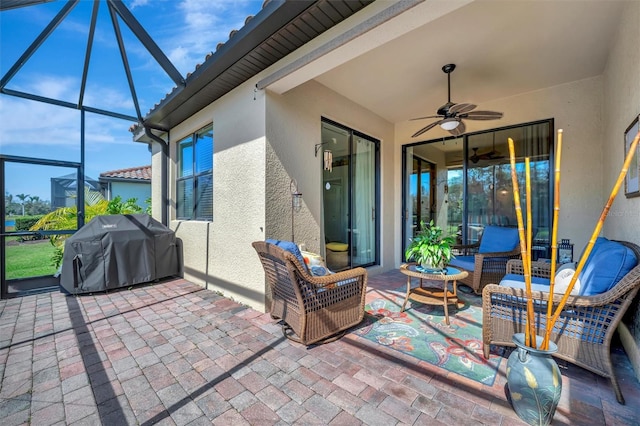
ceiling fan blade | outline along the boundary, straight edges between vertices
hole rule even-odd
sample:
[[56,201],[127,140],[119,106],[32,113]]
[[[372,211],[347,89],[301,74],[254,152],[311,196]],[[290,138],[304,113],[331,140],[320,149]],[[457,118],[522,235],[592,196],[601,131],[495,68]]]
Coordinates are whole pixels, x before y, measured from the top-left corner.
[[490,120],[499,119],[503,117],[503,112],[487,111],[473,111],[466,113],[458,115],[462,118],[473,120]]
[[477,107],[478,106],[473,104],[467,103],[460,103],[454,105],[449,108],[448,112],[451,114],[459,114],[466,113],[471,111]]
[[423,120],[421,119],[436,118],[441,118],[443,117],[439,115],[435,115],[433,116],[429,116],[414,118],[413,118],[408,121]]
[[461,120],[457,120],[459,121],[459,125],[454,129],[448,131],[454,136],[459,136],[463,134],[466,130],[466,127],[463,121]]
[[416,137],[431,129],[437,125],[442,121],[440,120],[433,122],[418,131],[412,135],[412,137]]

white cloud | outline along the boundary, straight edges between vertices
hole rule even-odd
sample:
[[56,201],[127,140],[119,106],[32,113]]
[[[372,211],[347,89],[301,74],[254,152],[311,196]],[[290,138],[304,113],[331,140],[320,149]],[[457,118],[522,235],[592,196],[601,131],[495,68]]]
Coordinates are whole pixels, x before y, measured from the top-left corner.
[[135,116],[135,109],[131,94],[130,92],[126,92],[96,84],[90,84],[86,89],[84,101],[83,100],[84,105],[93,107],[109,111],[116,111]]
[[77,97],[80,82],[77,78],[69,77],[58,77],[50,75],[32,75],[30,76],[24,75],[25,79],[29,82],[29,86],[24,89],[19,89],[28,93],[32,93],[53,99],[68,100],[74,97]]
[[181,72],[185,74],[194,70],[197,63],[203,63],[208,52],[214,52],[218,43],[227,42],[231,31],[241,29],[247,16],[259,12],[262,2],[253,0],[246,1],[213,0],[184,0],[178,5],[178,9],[182,14],[183,26],[177,27],[178,31],[173,40],[173,45],[169,50],[171,54],[170,58]]
[[[24,152],[16,153],[16,150],[22,150],[21,146],[64,146],[79,147],[81,118],[79,110],[3,95],[0,99],[0,115],[3,119],[3,124],[0,128],[0,153],[9,150],[15,155],[32,156],[38,157],[38,153],[30,152]],[[127,130],[132,123],[119,119],[88,113],[85,116],[85,143],[88,147],[92,144],[98,143],[119,144],[132,144],[131,135]],[[105,96],[104,101],[111,104],[126,104],[120,94],[108,91],[99,92]]]
[[129,6],[130,11],[131,10],[134,10],[135,8],[145,6],[148,4],[149,4],[149,0],[133,0]]
[[[22,145],[78,145],[80,136],[80,119],[79,112],[71,109],[13,97],[4,96],[0,98],[0,115],[3,119],[3,124],[0,128],[0,151],[4,151],[10,146],[16,147]],[[38,156],[36,152],[19,154],[24,155]]]

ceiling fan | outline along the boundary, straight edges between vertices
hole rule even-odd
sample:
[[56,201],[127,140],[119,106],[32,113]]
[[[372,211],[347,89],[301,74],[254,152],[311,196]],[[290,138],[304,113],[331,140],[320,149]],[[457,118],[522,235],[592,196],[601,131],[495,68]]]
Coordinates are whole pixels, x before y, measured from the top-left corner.
[[502,159],[506,157],[503,154],[502,156],[500,151],[496,150],[495,145],[495,133],[494,131],[493,136],[492,150],[482,153],[478,153],[478,147],[472,148],[473,152],[469,159],[473,164],[477,164],[481,160],[491,160]]
[[502,155],[501,156],[499,151],[494,150],[483,153],[478,153],[478,148],[472,148],[473,154],[468,158],[472,163],[477,164],[481,160],[491,160],[502,159],[506,157]]
[[411,136],[416,137],[438,125],[443,129],[449,131],[453,136],[458,136],[464,133],[466,129],[463,119],[474,120],[491,120],[503,118],[503,113],[492,111],[472,111],[478,106],[468,103],[460,103],[458,104],[451,102],[450,74],[456,69],[456,64],[447,64],[442,67],[443,72],[447,74],[448,88],[448,101],[437,110],[437,115],[415,118],[410,120],[420,120],[430,118],[438,118],[440,119],[424,127]]

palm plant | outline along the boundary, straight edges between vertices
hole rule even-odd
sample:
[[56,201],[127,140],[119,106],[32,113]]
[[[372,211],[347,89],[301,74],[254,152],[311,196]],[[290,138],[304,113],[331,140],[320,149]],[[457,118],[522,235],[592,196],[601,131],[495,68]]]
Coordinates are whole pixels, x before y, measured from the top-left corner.
[[413,238],[405,253],[405,257],[409,260],[413,259],[417,263],[427,268],[440,269],[450,261],[453,255],[452,249],[455,243],[453,236],[444,236],[444,232],[442,228],[434,224],[432,219],[428,225],[421,221],[419,231]]
[[[100,192],[93,191],[85,187],[85,220],[87,223],[96,216],[102,215],[142,213],[142,208],[137,205],[135,197],[122,203],[121,197],[119,196],[108,202]],[[42,230],[53,231],[72,230],[77,228],[77,206],[61,207],[45,215],[29,229],[32,231]],[[62,262],[64,250],[64,243],[70,234],[55,234],[51,236],[50,241],[55,248],[54,254],[52,256],[52,265],[58,269]]]
[[22,207],[22,216],[26,215],[25,214],[25,200],[31,196],[27,194],[18,194],[15,196],[19,199],[20,199]]

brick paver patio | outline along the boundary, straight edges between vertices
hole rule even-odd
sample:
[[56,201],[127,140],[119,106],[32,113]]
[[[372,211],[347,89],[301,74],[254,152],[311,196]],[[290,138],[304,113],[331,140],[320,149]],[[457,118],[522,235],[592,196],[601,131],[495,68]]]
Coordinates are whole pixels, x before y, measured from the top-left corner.
[[[266,314],[262,314],[184,280],[178,279],[104,294],[69,297],[57,292],[0,301],[0,424],[7,425],[103,424],[107,425],[196,424],[244,425],[295,424],[367,425],[426,424],[466,425],[479,424],[502,425],[521,424],[505,399],[503,370],[492,387],[484,386],[350,334],[333,343],[306,348],[283,338],[280,327]],[[608,381],[572,365],[563,365],[563,396],[553,424],[600,425],[640,424],[640,383],[635,379],[626,354],[616,347],[614,355],[627,405],[618,405]],[[403,276],[396,271],[370,278],[369,291],[375,297],[404,283]]]

